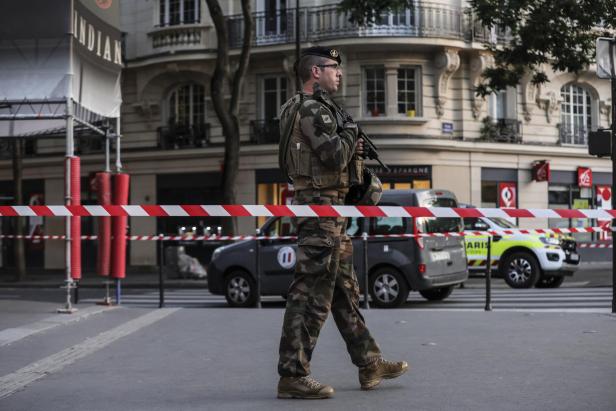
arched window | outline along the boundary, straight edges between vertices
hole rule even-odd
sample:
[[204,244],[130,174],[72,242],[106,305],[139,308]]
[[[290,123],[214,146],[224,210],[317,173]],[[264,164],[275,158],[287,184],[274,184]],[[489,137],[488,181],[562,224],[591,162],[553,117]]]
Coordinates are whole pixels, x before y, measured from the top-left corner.
[[202,85],[192,83],[180,86],[172,91],[168,98],[168,118],[167,120],[169,125],[198,126],[205,123],[205,93]]
[[160,8],[160,18],[159,22],[160,26],[166,26],[184,24],[192,24],[200,22],[200,0],[159,0]]
[[560,133],[561,143],[587,145],[587,135],[592,126],[592,98],[590,92],[585,88],[576,84],[569,84],[561,87],[561,118]]

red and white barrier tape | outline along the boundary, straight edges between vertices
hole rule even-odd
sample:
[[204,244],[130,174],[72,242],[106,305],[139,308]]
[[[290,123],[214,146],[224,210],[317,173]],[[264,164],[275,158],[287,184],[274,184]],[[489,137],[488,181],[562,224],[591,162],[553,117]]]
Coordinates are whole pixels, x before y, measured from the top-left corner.
[[612,243],[578,243],[576,248],[582,248],[601,249],[610,248],[614,247]]
[[44,206],[0,206],[0,216],[75,216],[90,217],[123,216],[140,217],[144,216],[163,217],[242,217],[246,216],[259,217],[284,216],[299,217],[488,217],[521,218],[565,218],[610,220],[616,217],[616,210],[592,209],[525,209],[503,208],[441,208],[386,206],[338,206],[316,205],[154,205],[85,205],[65,206],[42,205]]
[[[511,229],[505,230],[473,231],[438,233],[396,234],[370,235],[367,238],[414,238],[437,237],[453,237],[472,236],[499,235],[532,234],[563,234],[582,233],[605,232],[605,229],[601,227],[585,227],[583,228],[574,228],[566,229],[562,228],[548,229]],[[298,238],[295,236],[256,236],[250,235],[228,236],[220,236],[216,235],[208,236],[193,236],[189,235],[177,236],[155,236],[150,235],[146,236],[126,236],[127,240],[136,241],[234,241],[259,239],[282,240],[292,240]],[[0,235],[0,238],[13,239],[46,240],[59,240],[66,239],[65,235],[33,235],[29,236],[25,235],[20,236],[12,235]],[[99,236],[93,235],[82,235],[81,240],[97,240]],[[361,238],[360,235],[354,238]]]

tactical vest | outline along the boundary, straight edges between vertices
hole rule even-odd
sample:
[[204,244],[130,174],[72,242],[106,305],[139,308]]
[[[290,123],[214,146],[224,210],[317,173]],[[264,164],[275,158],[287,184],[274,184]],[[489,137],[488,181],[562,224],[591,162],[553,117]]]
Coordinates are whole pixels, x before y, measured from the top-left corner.
[[281,110],[280,123],[281,138],[279,149],[279,164],[281,169],[288,176],[296,191],[310,189],[316,190],[331,189],[347,192],[349,185],[348,166],[341,172],[326,168],[306,141],[301,131],[299,109],[305,100],[313,97],[306,95],[298,94],[284,104]]

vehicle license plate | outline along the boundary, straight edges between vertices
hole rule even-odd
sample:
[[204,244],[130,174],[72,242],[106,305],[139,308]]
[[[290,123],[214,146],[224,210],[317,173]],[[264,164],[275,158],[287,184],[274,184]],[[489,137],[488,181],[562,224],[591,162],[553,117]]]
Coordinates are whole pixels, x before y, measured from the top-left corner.
[[579,255],[574,253],[573,253],[569,255],[569,260],[574,261],[579,261]]
[[436,252],[432,252],[431,255],[432,261],[439,261],[448,260],[450,259],[450,255],[449,252],[445,251],[440,251]]

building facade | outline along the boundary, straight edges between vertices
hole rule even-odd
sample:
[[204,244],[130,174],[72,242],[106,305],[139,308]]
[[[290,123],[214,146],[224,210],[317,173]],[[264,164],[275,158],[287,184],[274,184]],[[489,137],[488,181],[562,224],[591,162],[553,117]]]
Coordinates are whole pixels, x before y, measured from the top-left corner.
[[[319,45],[339,48],[343,59],[343,84],[336,98],[373,138],[383,161],[391,167],[390,173],[375,167],[387,188],[438,188],[452,190],[461,202],[486,207],[555,208],[587,208],[608,206],[606,188],[611,182],[611,161],[590,157],[587,152],[587,131],[610,126],[610,82],[598,79],[593,67],[580,75],[549,72],[550,82],[537,88],[526,78],[520,85],[484,99],[473,94],[491,60],[482,43],[507,41],[503,33],[483,30],[466,11],[468,2],[453,0],[418,1],[414,7],[401,13],[382,15],[372,27],[358,28],[336,9],[336,1],[302,0],[299,15],[301,47]],[[216,34],[204,0],[126,0],[122,2],[122,24],[125,35],[122,124],[122,164],[131,177],[131,204],[219,204],[224,137],[208,94],[216,56]],[[288,196],[288,187],[277,166],[278,109],[295,91],[294,77],[296,8],[293,0],[253,0],[255,30],[249,68],[241,93],[240,114],[241,149],[238,204],[281,204]],[[61,202],[62,170],[45,144],[27,161],[24,175],[49,204]],[[220,220],[131,218],[130,233],[135,235],[200,230],[209,226],[213,232]],[[228,21],[232,67],[241,47],[242,22],[240,1],[220,1]],[[156,265],[156,246],[146,242],[130,244],[130,265],[143,266]],[[557,220],[519,220],[522,227],[581,226],[597,222]],[[44,267],[53,268],[62,266],[61,245],[48,242],[44,246]],[[102,153],[82,151],[84,175],[102,169]],[[256,226],[254,218],[240,219],[241,234],[253,233]],[[61,232],[61,222],[45,222],[45,232]],[[2,179],[6,181],[9,171],[2,171]]]

